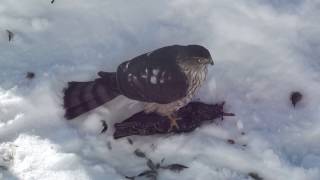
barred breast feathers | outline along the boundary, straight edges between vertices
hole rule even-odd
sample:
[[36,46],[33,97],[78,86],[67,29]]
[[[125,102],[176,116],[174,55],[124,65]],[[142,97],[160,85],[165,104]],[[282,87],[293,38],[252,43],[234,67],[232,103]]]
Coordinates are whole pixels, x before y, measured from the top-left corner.
[[182,99],[185,101],[183,106],[190,102],[192,98],[196,92],[201,86],[206,79],[208,70],[206,65],[195,66],[191,66],[187,64],[183,64],[179,65],[181,69],[186,75],[189,82],[189,86],[187,94],[185,98]]
[[207,75],[207,65],[202,65],[195,67],[196,66],[191,66],[187,64],[181,64],[179,65],[182,71],[186,74],[188,81],[189,86],[187,91],[187,95],[183,98],[173,102],[167,104],[149,103],[145,103],[144,108],[145,113],[156,112],[160,114],[166,116],[170,115],[181,108],[182,107],[189,103],[192,99],[195,93],[201,86],[205,80]]

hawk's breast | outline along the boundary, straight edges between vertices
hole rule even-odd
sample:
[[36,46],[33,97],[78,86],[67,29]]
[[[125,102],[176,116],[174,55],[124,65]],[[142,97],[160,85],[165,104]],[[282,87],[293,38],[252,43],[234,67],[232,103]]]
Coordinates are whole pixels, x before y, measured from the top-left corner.
[[189,103],[192,99],[195,93],[201,86],[205,80],[206,79],[207,71],[207,67],[205,66],[199,67],[198,69],[192,68],[186,66],[182,66],[181,68],[186,75],[187,78],[189,83],[188,89],[186,95],[180,99],[174,101],[167,104],[151,103],[145,103],[144,106],[144,110],[146,113],[155,112],[159,113],[159,114],[167,116],[172,114],[172,113],[177,111],[181,108]]

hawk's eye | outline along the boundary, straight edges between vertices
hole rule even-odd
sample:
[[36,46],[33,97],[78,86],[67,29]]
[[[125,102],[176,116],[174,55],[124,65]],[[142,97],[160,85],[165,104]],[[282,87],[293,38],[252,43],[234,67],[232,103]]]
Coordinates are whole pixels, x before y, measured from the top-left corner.
[[199,58],[198,61],[198,63],[203,64],[205,63],[205,59],[201,58]]

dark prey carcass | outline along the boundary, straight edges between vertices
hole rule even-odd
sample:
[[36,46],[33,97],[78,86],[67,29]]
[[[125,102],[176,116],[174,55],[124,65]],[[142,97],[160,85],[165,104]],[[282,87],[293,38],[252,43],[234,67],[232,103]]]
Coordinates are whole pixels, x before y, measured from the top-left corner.
[[[170,123],[165,116],[161,116],[156,113],[151,113],[147,114],[142,111],[142,112],[137,113],[132,116],[124,121],[120,123],[115,123],[115,129],[114,138],[116,139],[128,136],[135,135],[139,135],[146,136],[144,135],[163,134],[167,133],[170,127]],[[223,119],[224,116],[235,116],[231,113],[225,113],[223,108],[224,106],[224,102],[219,104],[207,104],[200,102],[192,102],[187,105],[183,107],[177,112],[179,129],[172,129],[171,132],[176,133],[190,132],[199,127],[202,123],[219,118]]]

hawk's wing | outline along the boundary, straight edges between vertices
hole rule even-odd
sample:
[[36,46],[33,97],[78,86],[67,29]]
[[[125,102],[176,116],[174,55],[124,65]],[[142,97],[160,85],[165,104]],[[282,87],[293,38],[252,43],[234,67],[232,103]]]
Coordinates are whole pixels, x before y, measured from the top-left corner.
[[188,87],[188,83],[187,78],[183,72],[180,69],[176,62],[176,58],[179,52],[179,46],[170,46],[162,48],[150,53],[144,54],[133,59],[125,62],[121,64],[118,68],[117,73],[117,80],[119,88],[122,94],[132,99],[147,102],[152,102],[164,104],[172,102],[182,98],[186,96]]

